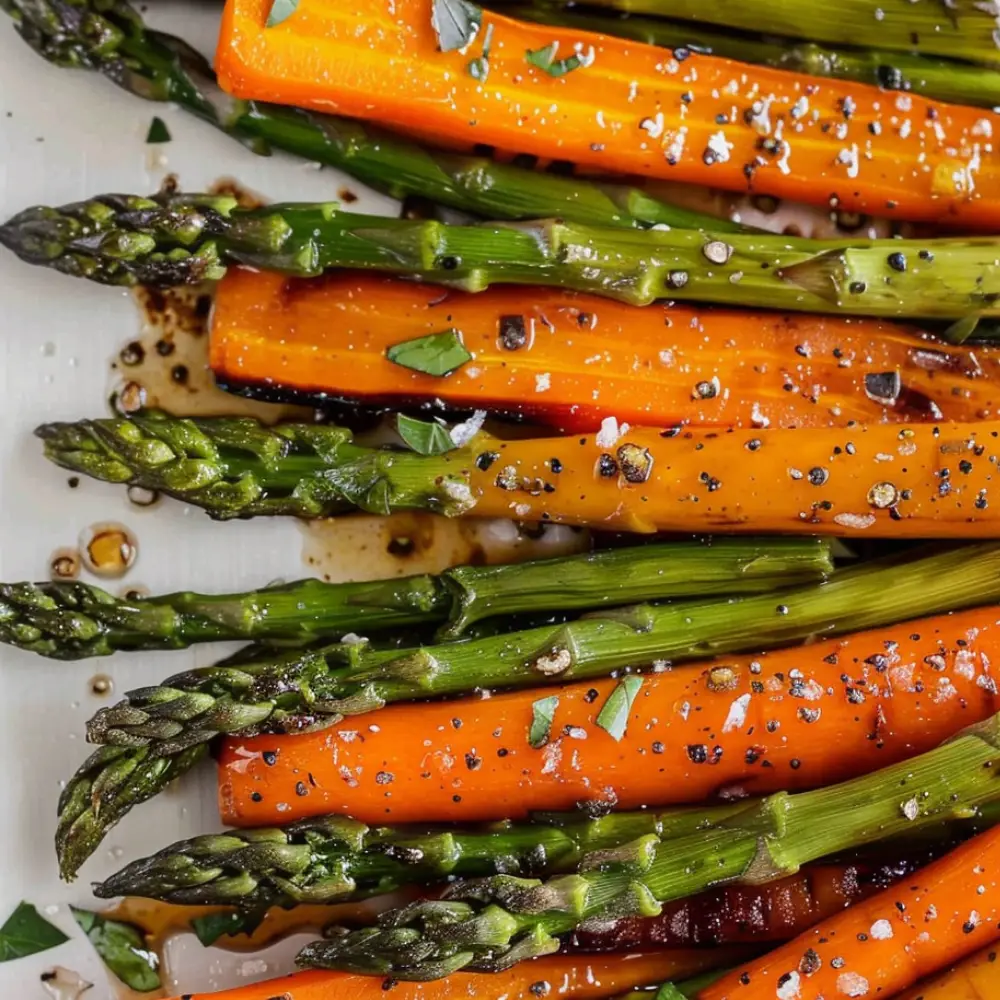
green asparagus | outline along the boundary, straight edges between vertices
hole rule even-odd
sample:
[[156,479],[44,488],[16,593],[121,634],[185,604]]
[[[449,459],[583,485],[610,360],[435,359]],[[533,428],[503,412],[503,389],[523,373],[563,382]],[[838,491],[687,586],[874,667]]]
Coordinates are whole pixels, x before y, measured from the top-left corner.
[[792,39],[745,34],[695,23],[637,16],[607,16],[553,5],[542,0],[531,3],[517,3],[502,9],[513,16],[559,27],[573,27],[665,47],[687,49],[754,64],[759,64],[821,77],[855,81],[892,90],[905,91],[948,102],[992,108],[1000,106],[1000,71],[957,61],[910,53],[851,47],[858,39],[851,38],[852,45],[837,47]]
[[[870,35],[882,49],[944,57],[1000,67],[997,12],[992,3],[973,0],[871,0],[817,0],[806,5],[795,0],[752,0],[740,4],[719,0],[587,0],[592,6],[633,14],[649,14],[755,32],[801,38],[817,42],[851,45]],[[571,5],[564,0],[533,0],[537,4],[562,9]],[[492,5],[504,9],[508,3],[491,0]]]
[[74,659],[111,654],[117,650],[180,649],[195,643],[238,639],[299,644],[352,632],[370,632],[409,625],[445,622],[443,634],[455,638],[477,621],[526,613],[621,605],[645,600],[769,591],[799,581],[820,579],[833,569],[830,543],[821,540],[772,538],[687,541],[614,550],[505,566],[461,566],[437,575],[423,575],[372,582],[331,584],[309,579],[243,594],[209,595],[187,592],[144,598],[118,598],[93,585],[78,582],[0,584],[0,640],[52,658]]
[[110,194],[60,208],[38,206],[24,211],[0,227],[0,242],[28,262],[106,284],[168,286],[219,278],[236,262],[298,276],[315,276],[335,266],[378,270],[476,292],[498,283],[558,286],[642,305],[665,297],[753,307],[863,315],[958,319],[972,312],[1000,316],[1000,240],[991,238],[919,240],[817,240],[769,234],[725,234],[673,229],[637,230],[590,226],[553,220],[451,226],[434,220],[391,219],[340,212],[334,204],[288,204],[241,210],[232,197],[163,192],[152,198]]
[[743,227],[679,207],[637,187],[558,176],[495,162],[488,157],[436,152],[356,121],[261,102],[237,100],[221,91],[208,61],[179,38],[146,28],[138,12],[123,0],[0,0],[0,7],[13,17],[21,36],[43,57],[56,65],[98,71],[130,93],[149,100],[174,103],[262,154],[281,149],[341,170],[384,193],[400,199],[414,195],[485,218],[511,219],[556,216],[569,221],[598,225],[642,228],[655,225],[737,231]]
[[664,842],[654,835],[640,836],[627,845],[583,859],[575,872],[541,881],[507,874],[454,883],[440,900],[418,902],[383,915],[377,927],[331,933],[330,939],[308,945],[299,955],[299,964],[418,980],[435,979],[462,969],[492,971],[559,949],[559,938],[588,920],[631,915],[656,916],[664,903],[727,881],[762,882],[796,872],[804,863],[857,846],[898,837],[951,817],[972,816],[982,805],[998,801],[1000,788],[993,771],[1000,763],[1000,719],[1000,715],[933,751],[858,779],[825,789],[797,794],[778,793],[750,806],[714,827]]
[[[121,703],[98,712],[88,725],[88,739],[126,751],[170,757],[189,751],[220,734],[321,729],[348,715],[376,710],[391,702],[467,693],[478,689],[529,687],[607,675],[615,670],[662,661],[678,663],[715,654],[771,648],[815,635],[831,635],[1000,600],[1000,544],[983,543],[918,556],[911,553],[878,560],[838,572],[824,583],[742,598],[610,610],[567,623],[469,641],[398,651],[372,650],[355,643],[292,651],[188,671],[159,685],[134,691]],[[96,844],[89,832],[112,826],[72,789],[94,779],[88,767],[69,781],[56,837],[62,872],[71,877]],[[88,833],[82,839],[74,832],[79,825]]]

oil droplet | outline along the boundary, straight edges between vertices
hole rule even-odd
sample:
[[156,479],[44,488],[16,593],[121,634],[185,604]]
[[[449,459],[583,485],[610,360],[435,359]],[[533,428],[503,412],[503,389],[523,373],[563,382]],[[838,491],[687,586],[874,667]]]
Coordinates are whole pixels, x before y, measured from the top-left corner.
[[58,548],[53,554],[50,561],[50,578],[55,581],[73,580],[78,578],[81,568],[80,553],[76,548]]
[[114,691],[113,681],[111,677],[105,674],[98,674],[90,679],[90,687],[91,691],[95,696],[102,697],[107,697]]
[[150,507],[158,502],[160,495],[158,491],[139,486],[132,485],[128,487],[126,491],[127,496],[130,502],[139,507]]
[[114,522],[107,522],[93,525],[82,533],[80,539],[80,547],[84,564],[88,570],[98,576],[111,578],[122,577],[134,563],[138,553],[138,546],[135,537],[124,525]]
[[116,413],[123,416],[128,416],[139,411],[145,407],[147,394],[145,388],[135,381],[128,381],[113,389],[110,398],[111,408]]
[[93,984],[85,980],[76,972],[61,966],[56,966],[42,973],[40,978],[44,989],[55,1000],[78,1000],[84,993],[92,988]]
[[150,596],[150,589],[140,584],[131,584],[120,591],[119,595],[122,599],[132,601],[140,600]]

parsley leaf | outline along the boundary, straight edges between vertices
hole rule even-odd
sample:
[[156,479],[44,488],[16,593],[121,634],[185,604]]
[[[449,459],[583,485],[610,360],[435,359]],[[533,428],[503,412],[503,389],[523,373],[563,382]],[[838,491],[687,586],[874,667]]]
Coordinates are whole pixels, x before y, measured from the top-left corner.
[[447,428],[436,422],[426,422],[400,414],[397,418],[397,430],[406,445],[413,451],[423,455],[431,455],[442,454],[453,450],[456,446]]
[[298,4],[298,0],[273,0],[273,2],[266,23],[266,27],[270,28],[279,25],[287,19],[296,11]]
[[559,703],[559,698],[555,696],[550,696],[534,702],[532,706],[532,719],[529,731],[529,745],[535,749],[539,749],[548,743],[555,712]]
[[161,981],[157,970],[158,960],[156,953],[148,949],[142,932],[132,924],[106,919],[91,911],[71,907],[74,918],[84,932],[107,967],[128,987],[139,992],[147,992],[161,988]]
[[472,355],[465,349],[457,330],[450,328],[444,331],[400,343],[389,347],[386,352],[387,359],[394,363],[421,373],[440,377],[448,375],[472,359]]
[[643,683],[643,677],[630,675],[622,679],[606,700],[596,720],[596,724],[602,728],[617,741],[621,740],[625,734],[629,717],[634,700]]
[[208,947],[215,943],[218,939],[226,935],[235,935],[246,931],[248,926],[247,914],[236,911],[230,911],[195,917],[190,921],[191,927],[203,946]]
[[596,57],[592,46],[586,54],[576,52],[563,59],[555,59],[559,44],[556,40],[549,45],[537,50],[527,50],[525,58],[530,64],[554,77],[561,77],[576,69],[591,65]]
[[440,51],[446,52],[464,48],[474,40],[482,23],[482,11],[480,7],[466,0],[433,0],[432,15],[432,25],[437,35]]
[[64,933],[41,916],[34,905],[22,901],[0,929],[0,963],[35,954],[57,946],[69,940]]

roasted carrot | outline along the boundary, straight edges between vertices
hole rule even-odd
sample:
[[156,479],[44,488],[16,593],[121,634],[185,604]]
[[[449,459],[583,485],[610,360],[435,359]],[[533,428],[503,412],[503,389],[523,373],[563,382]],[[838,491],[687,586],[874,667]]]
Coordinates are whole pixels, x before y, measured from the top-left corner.
[[995,828],[959,846],[946,856],[884,891],[827,920],[763,958],[737,968],[697,993],[697,1000],[802,1000],[831,1000],[842,997],[892,997],[912,984],[1000,938],[1000,828]]
[[994,1000],[1000,993],[1000,952],[995,945],[986,948],[945,972],[930,979],[899,996],[896,1000]]
[[986,231],[1000,224],[1000,167],[990,138],[1000,125],[1000,117],[992,112],[929,101],[910,94],[891,95],[871,86],[817,78],[675,49],[672,54],[657,47],[578,30],[524,23],[484,10],[478,32],[472,30],[474,6],[463,2],[458,32],[443,27],[440,39],[432,21],[433,0],[409,0],[404,6],[380,0],[303,0],[283,23],[266,27],[272,0],[228,0],[216,59],[221,83],[233,95],[339,113],[407,129],[415,126],[438,142],[465,145],[483,143],[514,152],[561,158],[612,173],[646,175],[736,191],[746,190],[854,211],[919,220],[946,220]]
[[[930,749],[966,725],[987,718],[1000,708],[990,664],[1000,661],[1000,609],[990,608],[925,619],[753,657],[744,656],[648,675],[633,702],[623,737],[617,741],[596,721],[618,681],[604,680],[460,701],[386,707],[370,719],[354,718],[315,734],[228,739],[222,747],[219,765],[219,800],[223,822],[236,826],[274,825],[326,813],[342,813],[371,824],[519,818],[538,810],[569,810],[581,802],[615,803],[622,808],[697,802],[721,793],[729,796],[818,787],[850,778]],[[558,698],[544,746],[530,736],[542,696]]]
[[[570,431],[594,429],[608,416],[632,423],[793,427],[838,426],[858,422],[942,419],[971,422],[996,412],[993,381],[1000,355],[988,348],[955,347],[921,336],[913,329],[876,321],[700,309],[680,304],[638,310],[601,298],[553,290],[504,288],[473,295],[377,277],[336,274],[310,282],[244,269],[232,269],[218,287],[211,333],[211,364],[217,379],[236,391],[330,399],[357,399],[372,405],[441,401],[453,408],[482,408],[527,417]],[[474,360],[442,378],[393,364],[386,353],[394,344],[439,332],[444,327],[456,329]]]
[[877,867],[855,864],[822,864],[811,866],[790,877],[759,885],[728,885],[665,905],[657,917],[625,917],[596,922],[575,932],[569,946],[590,952],[605,951],[625,952],[660,947],[690,947],[789,941],[815,924],[893,884],[914,870],[914,864],[904,862]]
[[722,949],[717,951],[679,950],[603,956],[565,955],[528,961],[506,971],[490,974],[461,973],[431,982],[397,982],[370,976],[314,970],[209,994],[187,994],[173,1000],[276,1000],[384,1000],[388,996],[395,1000],[451,1000],[458,997],[480,1000],[535,1000],[539,997],[571,997],[589,1000],[614,996],[630,989],[653,984],[668,978],[682,979],[712,968],[724,967],[741,953]]

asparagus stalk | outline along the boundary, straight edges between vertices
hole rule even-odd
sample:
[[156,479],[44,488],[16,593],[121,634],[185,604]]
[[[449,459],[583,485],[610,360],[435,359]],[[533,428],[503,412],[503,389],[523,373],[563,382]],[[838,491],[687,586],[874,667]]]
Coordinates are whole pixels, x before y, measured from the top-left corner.
[[[536,0],[532,3],[504,4],[505,14],[558,27],[578,28],[669,48],[689,49],[739,61],[806,73],[812,76],[848,80],[961,104],[993,108],[1000,105],[1000,72],[989,68],[907,52],[883,51],[877,49],[827,45],[787,38],[753,36],[697,23],[636,16],[601,16]],[[881,45],[881,36],[874,40]]]
[[[992,4],[973,0],[948,0],[947,4],[925,0],[823,0],[805,5],[793,0],[754,0],[750,3],[736,4],[718,0],[587,0],[592,6],[632,14],[647,14],[749,31],[801,38],[817,42],[851,45],[870,35],[882,49],[946,57],[994,66],[1000,65],[997,35],[997,13]],[[565,0],[540,0],[540,4],[559,9],[569,6]],[[508,4],[493,0],[493,4],[504,9]]]
[[[331,904],[450,878],[510,874],[538,877],[589,866],[597,852],[611,851],[638,838],[653,836],[661,842],[721,828],[736,814],[745,812],[748,803],[740,802],[665,812],[625,812],[589,819],[577,814],[539,817],[528,823],[506,822],[472,829],[373,828],[338,815],[300,822],[285,827],[230,831],[180,841],[148,857],[137,860],[93,888],[97,897],[138,896],[175,904],[238,906],[242,911],[300,904]],[[983,804],[974,817],[964,817],[956,824],[939,825],[917,831],[915,840],[968,835],[1000,821],[1000,796],[997,801]]]
[[637,838],[651,836],[660,840],[692,834],[722,822],[744,807],[742,803],[656,814],[651,812],[620,813],[590,820],[567,814],[529,823],[505,822],[478,829],[441,829],[374,828],[336,815],[280,828],[252,829],[196,837],[176,843],[147,858],[137,860],[93,888],[98,898],[133,895],[186,905],[237,905],[242,909],[306,903],[334,903],[456,876],[483,876],[502,872],[534,875],[570,871],[597,852],[610,850]]
[[833,570],[830,542],[813,539],[721,539],[713,542],[681,541],[503,566],[462,566],[437,574],[361,583],[328,583],[305,580],[242,594],[212,595],[184,592],[138,599],[119,598],[85,582],[0,584],[0,641],[60,660],[112,654],[117,650],[180,649],[195,643],[239,639],[300,644],[352,632],[367,633],[410,625],[446,622],[445,634],[454,638],[484,618],[617,605],[663,598],[766,592],[799,581],[820,579]]
[[[168,757],[191,750],[220,734],[321,729],[348,715],[376,710],[391,702],[465,693],[480,689],[535,686],[603,675],[657,661],[677,663],[714,654],[770,648],[819,634],[832,635],[1000,599],[1000,544],[983,544],[948,549],[919,557],[910,554],[874,561],[839,572],[825,583],[739,599],[638,606],[599,613],[572,622],[463,642],[398,651],[371,650],[356,644],[294,651],[185,672],[155,686],[133,691],[120,704],[99,711],[87,727],[91,742]],[[96,844],[90,837],[77,838],[75,830],[109,829],[113,823],[92,811],[86,798],[72,792],[78,783],[94,780],[87,768],[69,781],[56,840],[63,875],[71,877]]]
[[559,286],[643,305],[663,297],[756,307],[865,315],[961,318],[972,312],[1000,316],[1000,240],[986,238],[931,240],[813,240],[768,234],[718,234],[689,230],[645,230],[617,229],[551,220],[452,226],[432,220],[391,219],[340,212],[333,204],[287,204],[244,210],[231,197],[164,192],[152,198],[111,194],[60,208],[33,207],[0,226],[0,241],[26,261],[106,284],[167,286],[218,278],[235,262],[301,276],[314,276],[332,267],[351,267],[395,273],[476,292],[498,283]]
[[664,841],[651,834],[584,859],[574,873],[540,881],[505,874],[453,884],[441,900],[419,902],[381,916],[377,927],[335,933],[327,940],[308,945],[298,956],[301,965],[387,975],[403,979],[435,979],[462,969],[494,971],[558,949],[560,937],[587,921],[627,915],[656,916],[664,902],[685,897],[725,881],[761,882],[791,874],[810,861],[857,846],[906,835],[951,817],[974,815],[982,805],[998,801],[1000,789],[992,770],[1000,763],[1000,715],[928,754],[837,786],[799,794],[778,793],[753,804],[714,828]]
[[135,9],[123,0],[0,0],[0,7],[13,17],[21,35],[42,57],[57,65],[98,71],[130,93],[149,100],[174,103],[262,154],[277,148],[338,169],[395,198],[417,195],[476,216],[506,219],[556,217],[588,224],[639,228],[656,225],[736,231],[743,227],[673,205],[636,187],[562,177],[495,162],[486,157],[437,152],[355,121],[261,102],[235,100],[220,89],[208,61],[179,38],[148,29]]

